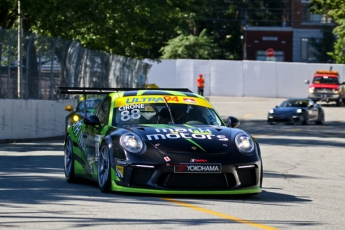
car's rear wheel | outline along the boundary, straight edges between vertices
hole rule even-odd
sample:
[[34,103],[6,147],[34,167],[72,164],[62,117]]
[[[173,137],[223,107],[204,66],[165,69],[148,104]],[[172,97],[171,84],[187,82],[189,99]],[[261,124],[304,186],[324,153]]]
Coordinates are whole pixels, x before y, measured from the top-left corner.
[[319,115],[319,117],[317,121],[314,123],[318,124],[323,125],[325,121],[324,114],[322,111]]
[[73,142],[70,136],[67,136],[64,148],[64,165],[65,177],[67,181],[67,182],[72,183],[76,181],[76,179],[74,169],[74,157],[73,146]]
[[110,160],[110,152],[109,148],[106,144],[102,144],[101,148],[100,149],[98,163],[98,185],[101,191],[104,192],[109,192],[110,190],[111,183]]

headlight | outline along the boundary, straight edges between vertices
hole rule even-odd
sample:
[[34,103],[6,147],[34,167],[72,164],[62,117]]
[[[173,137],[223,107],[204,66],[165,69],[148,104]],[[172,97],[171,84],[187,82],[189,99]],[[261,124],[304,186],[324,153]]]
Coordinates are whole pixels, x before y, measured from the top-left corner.
[[70,116],[70,120],[72,124],[73,123],[80,121],[82,119],[81,115],[77,114],[72,114],[74,115]]
[[272,109],[268,112],[271,114],[275,113],[274,112],[274,109]]
[[238,149],[238,150],[244,154],[249,155],[253,152],[254,148],[254,142],[251,137],[247,134],[243,132],[237,134],[235,138],[235,142]]
[[120,143],[123,148],[128,151],[134,153],[138,153],[142,150],[144,146],[143,142],[139,136],[137,134],[129,132],[125,132],[127,133],[122,134],[120,138]]
[[298,113],[302,113],[302,109],[297,109],[296,113],[297,112]]
[[309,88],[309,93],[314,93],[314,87],[310,87],[312,88]]

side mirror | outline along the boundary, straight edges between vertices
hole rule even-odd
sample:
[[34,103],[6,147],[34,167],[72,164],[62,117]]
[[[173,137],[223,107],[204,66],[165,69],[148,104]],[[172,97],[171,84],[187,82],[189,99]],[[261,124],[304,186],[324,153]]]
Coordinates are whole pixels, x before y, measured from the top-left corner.
[[276,105],[275,108],[278,108],[278,105]]
[[310,84],[310,81],[309,80],[305,80],[305,84]]
[[227,119],[226,127],[227,125],[227,127],[231,127],[234,128],[239,126],[240,125],[240,121],[236,118],[232,116],[229,116]]
[[65,110],[69,112],[72,112],[73,110],[73,109],[72,105],[67,105],[66,107],[65,105]]
[[87,125],[93,126],[100,125],[100,122],[97,116],[96,115],[92,115],[84,119],[84,123]]

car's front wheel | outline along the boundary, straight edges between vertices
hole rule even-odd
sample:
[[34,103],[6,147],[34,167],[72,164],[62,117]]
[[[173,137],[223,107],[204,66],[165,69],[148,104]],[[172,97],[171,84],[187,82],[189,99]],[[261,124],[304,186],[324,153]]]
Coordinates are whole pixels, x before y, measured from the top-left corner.
[[314,122],[317,124],[323,125],[325,121],[324,114],[322,111],[319,115],[319,117],[317,121]]
[[304,113],[304,119],[302,123],[303,125],[307,125],[309,120],[309,115],[307,111]]
[[110,163],[110,152],[109,148],[106,144],[102,144],[101,148],[100,149],[98,163],[98,185],[101,191],[104,192],[108,192],[110,191],[111,179],[110,181],[111,176]]
[[70,136],[67,136],[64,148],[64,165],[65,177],[67,181],[67,182],[72,183],[76,181],[76,179],[74,169],[74,157],[73,146],[73,142]]

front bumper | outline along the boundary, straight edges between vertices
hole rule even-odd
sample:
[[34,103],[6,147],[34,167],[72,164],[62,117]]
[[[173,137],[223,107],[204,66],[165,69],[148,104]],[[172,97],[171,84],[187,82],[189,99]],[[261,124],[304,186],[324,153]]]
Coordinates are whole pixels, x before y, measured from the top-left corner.
[[315,94],[310,94],[309,93],[308,98],[313,100],[314,101],[338,101],[340,97],[340,95],[338,94],[322,93],[313,93]]
[[164,165],[157,165],[153,168],[133,166],[124,166],[123,173],[123,178],[118,177],[115,170],[112,171],[112,191],[130,192],[137,193],[164,194],[217,194],[253,194],[261,192],[262,170],[261,165],[261,161],[242,165],[222,165],[222,169],[221,173],[178,173],[174,172],[173,167]]
[[273,114],[269,114],[268,117],[267,121],[270,123],[282,122],[285,123],[300,123],[304,122],[305,118],[303,114],[295,114],[289,115]]

